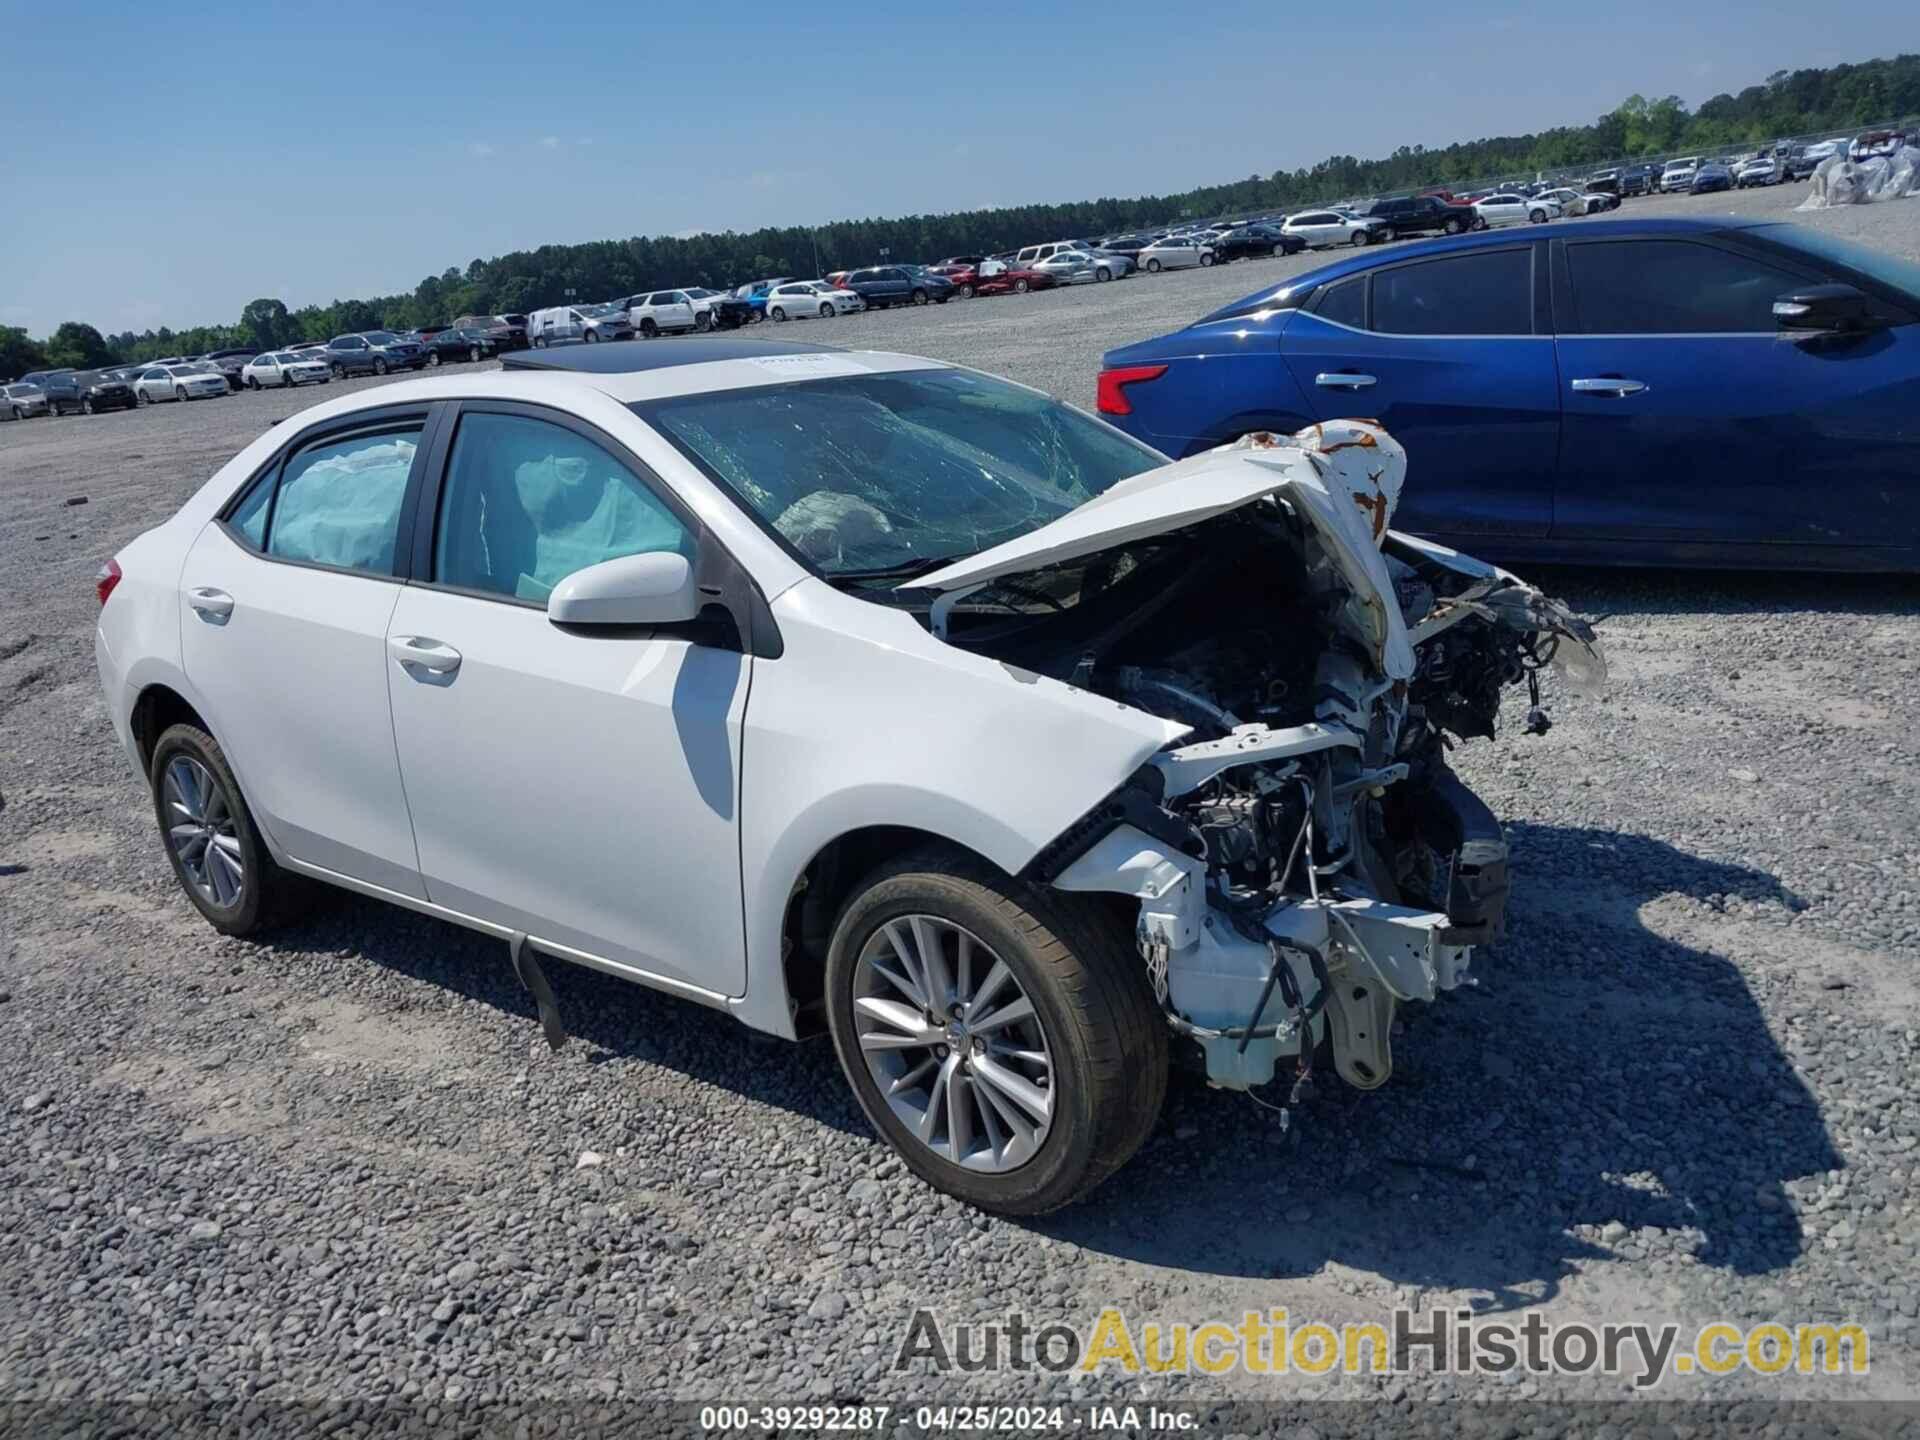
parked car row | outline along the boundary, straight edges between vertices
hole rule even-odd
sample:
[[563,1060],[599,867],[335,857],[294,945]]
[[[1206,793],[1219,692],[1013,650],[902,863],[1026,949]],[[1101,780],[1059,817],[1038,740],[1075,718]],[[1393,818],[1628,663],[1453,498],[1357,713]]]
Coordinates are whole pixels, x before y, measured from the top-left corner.
[[462,317],[464,323],[405,333],[372,329],[266,351],[238,346],[198,356],[174,356],[139,365],[86,370],[67,368],[31,372],[0,388],[0,419],[14,420],[135,408],[144,405],[215,398],[246,389],[287,388],[357,375],[382,375],[460,361],[479,361],[515,347],[515,333],[524,343],[524,316]]

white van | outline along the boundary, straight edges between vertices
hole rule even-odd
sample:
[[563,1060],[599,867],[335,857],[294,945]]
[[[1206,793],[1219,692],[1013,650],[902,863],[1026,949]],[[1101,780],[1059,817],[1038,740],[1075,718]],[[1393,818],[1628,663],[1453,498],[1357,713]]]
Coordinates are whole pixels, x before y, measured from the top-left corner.
[[527,332],[529,344],[541,349],[551,344],[575,341],[592,342],[633,338],[635,328],[625,309],[604,305],[568,305],[535,310],[527,316]]

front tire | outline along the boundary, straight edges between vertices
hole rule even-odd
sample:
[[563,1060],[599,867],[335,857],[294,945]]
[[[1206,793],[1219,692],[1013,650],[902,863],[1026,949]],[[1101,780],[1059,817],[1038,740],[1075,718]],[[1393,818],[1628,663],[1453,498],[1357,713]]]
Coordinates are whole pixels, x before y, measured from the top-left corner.
[[1150,258],[1146,264],[1146,269],[1151,273],[1158,273],[1162,267],[1159,258]]
[[818,314],[821,319],[830,319],[834,318],[835,312],[831,303],[824,303],[820,306]]
[[1457,217],[1449,217],[1443,227],[1444,233],[1449,236],[1456,236],[1462,233],[1464,227],[1462,221]]
[[1540,209],[1535,209],[1531,211],[1529,216],[1531,223],[1539,224],[1546,223],[1548,219],[1546,212]]
[[929,849],[875,871],[841,912],[830,944],[826,974],[830,1026],[842,1066],[868,1119],[926,1182],[980,1208],[1011,1215],[1036,1215],[1074,1202],[1119,1169],[1151,1134],[1164,1098],[1168,1066],[1166,1028],[1129,935],[1095,904],[1006,876],[969,856]]
[[1199,257],[1199,265],[1202,267],[1210,267],[1215,263],[1216,257],[1215,253],[1211,251],[1202,251]]
[[81,405],[81,414],[92,416],[96,413],[94,405],[90,398],[83,398]]
[[429,366],[433,368],[439,368],[443,362],[439,351],[435,350],[429,352],[428,361]]
[[1022,294],[1030,293],[1030,283],[1026,278],[1022,278],[1015,281],[1014,288],[1015,293]]
[[376,356],[373,363],[373,373],[377,376],[383,376],[387,374],[389,368],[386,359],[383,357]]
[[976,292],[975,287],[970,284],[964,284],[959,287],[958,293],[960,298],[965,299],[970,299],[975,298]]
[[175,875],[191,902],[217,931],[234,936],[250,935],[280,922],[305,888],[298,878],[282,870],[267,850],[219,744],[201,728],[183,723],[168,728],[156,743],[149,769],[156,819]]
[[912,293],[912,303],[918,306],[923,306],[927,304],[929,299],[928,293],[923,289],[915,289]]

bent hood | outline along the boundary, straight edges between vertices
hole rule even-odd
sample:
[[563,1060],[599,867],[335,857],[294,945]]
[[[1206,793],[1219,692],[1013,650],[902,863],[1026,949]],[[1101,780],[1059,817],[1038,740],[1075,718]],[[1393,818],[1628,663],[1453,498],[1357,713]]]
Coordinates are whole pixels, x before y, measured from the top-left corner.
[[1001,578],[1073,560],[1198,523],[1275,496],[1293,507],[1316,531],[1352,594],[1347,610],[1356,636],[1367,645],[1380,672],[1394,681],[1411,678],[1415,663],[1389,571],[1379,549],[1406,473],[1406,453],[1382,427],[1365,421],[1341,420],[1310,426],[1289,437],[1260,432],[1186,460],[1128,477],[1050,524],[906,583],[899,588],[948,592],[952,600]]

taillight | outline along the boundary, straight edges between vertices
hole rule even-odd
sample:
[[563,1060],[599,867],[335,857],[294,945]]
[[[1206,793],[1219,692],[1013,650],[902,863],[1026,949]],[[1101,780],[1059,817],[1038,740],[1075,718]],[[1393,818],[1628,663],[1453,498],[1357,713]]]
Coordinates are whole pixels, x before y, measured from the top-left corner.
[[110,559],[99,570],[96,577],[96,593],[100,604],[104,606],[122,578],[122,572],[116,560]]
[[1125,415],[1132,413],[1132,407],[1125,393],[1125,386],[1159,379],[1169,367],[1164,364],[1115,368],[1100,372],[1097,382],[1097,410],[1102,414]]

